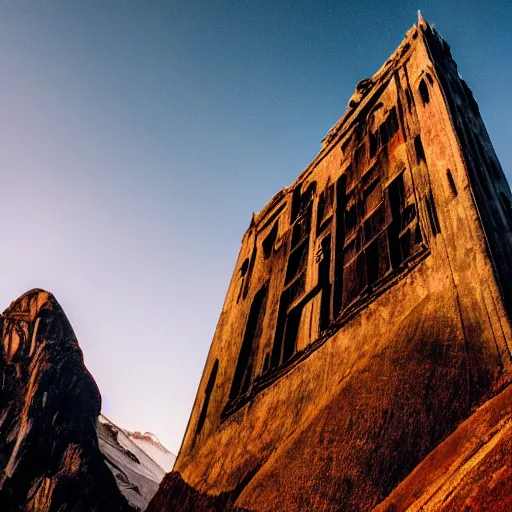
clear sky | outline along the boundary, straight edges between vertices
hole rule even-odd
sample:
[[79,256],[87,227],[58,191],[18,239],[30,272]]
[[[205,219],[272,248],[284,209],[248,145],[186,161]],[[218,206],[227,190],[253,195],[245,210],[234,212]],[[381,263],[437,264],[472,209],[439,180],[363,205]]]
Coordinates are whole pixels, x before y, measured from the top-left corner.
[[243,234],[254,211],[258,211],[276,191],[292,182],[318,152],[320,140],[342,114],[358,80],[373,74],[401,42],[406,30],[416,22],[418,8],[449,42],[462,75],[473,90],[507,177],[512,179],[512,1],[441,1],[239,0],[1,0],[0,7],[0,204],[2,224],[0,258],[0,310],[31,287],[43,287],[54,293],[74,326],[89,368],[103,393],[103,412],[123,428],[154,432],[174,453],[178,451]]

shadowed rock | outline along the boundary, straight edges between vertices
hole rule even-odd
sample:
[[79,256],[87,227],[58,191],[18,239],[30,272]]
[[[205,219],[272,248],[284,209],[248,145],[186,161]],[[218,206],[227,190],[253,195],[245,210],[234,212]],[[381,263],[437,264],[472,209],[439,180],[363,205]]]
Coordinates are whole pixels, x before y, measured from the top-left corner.
[[98,447],[96,424],[101,404],[100,393],[93,378],[84,365],[83,356],[71,326],[62,309],[51,293],[36,289],[27,292],[9,306],[2,316],[3,332],[0,355],[0,510],[39,512],[102,512],[131,512],[132,509],[118,491],[114,478],[104,462]]

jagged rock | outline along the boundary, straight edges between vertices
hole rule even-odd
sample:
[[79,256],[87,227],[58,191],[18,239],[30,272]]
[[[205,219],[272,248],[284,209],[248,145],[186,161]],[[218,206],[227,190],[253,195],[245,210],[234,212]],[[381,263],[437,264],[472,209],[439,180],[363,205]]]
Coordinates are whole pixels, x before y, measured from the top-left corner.
[[0,354],[1,385],[0,392],[0,511],[52,512],[129,512],[133,511],[119,491],[98,447],[96,423],[100,411],[101,397],[95,381],[84,365],[83,356],[71,326],[62,309],[51,293],[37,289],[27,292],[9,306],[2,316],[3,332]]

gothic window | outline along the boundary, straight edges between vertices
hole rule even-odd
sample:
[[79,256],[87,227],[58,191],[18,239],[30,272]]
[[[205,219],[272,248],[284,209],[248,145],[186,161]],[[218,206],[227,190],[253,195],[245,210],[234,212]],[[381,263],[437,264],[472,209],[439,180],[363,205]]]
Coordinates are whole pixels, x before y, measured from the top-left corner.
[[342,258],[335,265],[337,274],[342,273],[342,279],[336,279],[333,300],[335,314],[341,312],[363,295],[371,292],[383,278],[398,267],[417,251],[422,238],[418,221],[410,174],[403,168],[385,190],[382,186],[380,167],[376,165],[364,174],[358,186],[345,195],[344,199],[341,193],[338,207],[343,211],[337,213],[337,223],[343,223],[343,227],[337,226],[336,242],[337,251],[342,251]]
[[317,234],[325,230],[330,223],[332,219],[334,199],[334,184],[328,184],[324,190],[320,195],[318,202],[317,213]]
[[[241,296],[244,300],[247,297],[249,290],[250,283],[255,263],[257,255],[257,248],[255,247],[252,252],[251,256],[248,262],[245,270],[241,269],[243,272],[242,283],[240,292],[238,299],[239,300]],[[243,264],[245,266],[245,260]]]
[[336,182],[335,226],[334,263],[333,304],[333,318],[337,317],[341,311],[343,290],[343,253],[345,237],[345,220],[347,201],[347,183],[348,175],[346,171]]
[[412,183],[410,173],[404,169],[393,181],[389,186],[387,190],[388,194],[389,209],[391,212],[392,221],[388,230],[388,236],[391,252],[391,261],[393,268],[397,268],[416,252],[420,246],[422,238],[417,211],[412,188]]
[[240,287],[239,292],[237,298],[237,303],[239,302],[244,293],[244,291],[247,287],[248,276],[248,272],[250,265],[250,259],[246,258],[243,262],[239,269],[240,275]]
[[265,259],[269,259],[272,254],[275,242],[277,238],[278,230],[279,226],[279,222],[277,219],[271,230],[262,243],[263,251]]
[[345,308],[368,287],[389,271],[389,264],[387,252],[385,204],[384,203],[379,168],[375,165],[363,177],[359,185],[349,194],[345,211],[345,238],[343,252],[343,276],[344,286],[342,303]]
[[330,279],[331,259],[331,236],[327,235],[321,242],[321,251],[320,260],[318,268],[318,280],[321,296],[319,326],[320,333],[324,331],[329,325],[331,318],[331,283]]
[[271,358],[271,367],[276,367],[282,364],[292,356],[296,349],[296,341],[303,308],[305,304],[300,302],[301,298],[304,294],[306,282],[306,273],[309,253],[314,193],[316,189],[316,183],[312,182],[303,193],[300,186],[295,189],[292,199],[291,233],[290,250],[287,263],[284,287],[280,300],[277,324]]
[[399,125],[395,106],[390,111],[386,119],[374,133],[370,133],[370,158],[374,157],[382,147],[386,146],[398,130]]
[[268,291],[268,283],[266,283],[256,294],[252,302],[241,347],[240,350],[230,393],[230,400],[234,400],[240,395],[246,393],[249,389],[254,370],[254,360],[262,333],[265,314]]
[[423,104],[424,105],[428,104],[430,100],[428,88],[428,86],[424,79],[422,78],[419,85],[419,91]]

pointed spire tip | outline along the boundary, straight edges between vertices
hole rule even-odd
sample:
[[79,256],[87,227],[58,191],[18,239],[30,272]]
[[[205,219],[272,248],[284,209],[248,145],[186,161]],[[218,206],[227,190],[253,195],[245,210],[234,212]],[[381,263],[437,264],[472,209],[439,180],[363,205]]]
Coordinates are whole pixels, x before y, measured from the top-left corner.
[[420,10],[418,10],[418,26],[423,25],[427,25],[427,23],[424,18]]

